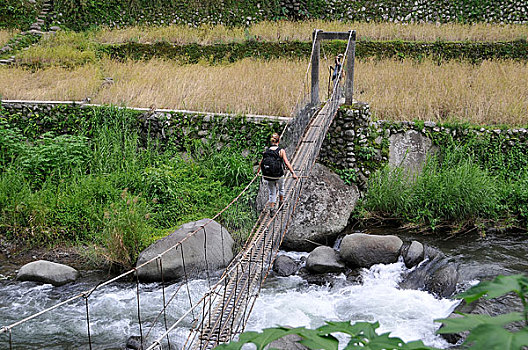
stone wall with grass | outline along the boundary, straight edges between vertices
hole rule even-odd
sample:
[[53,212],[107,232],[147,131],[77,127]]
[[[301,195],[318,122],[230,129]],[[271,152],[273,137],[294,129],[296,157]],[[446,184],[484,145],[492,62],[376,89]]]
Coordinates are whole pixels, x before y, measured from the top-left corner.
[[457,143],[462,145],[470,143],[472,155],[479,159],[483,166],[500,166],[516,171],[528,165],[528,129],[524,128],[512,129],[506,126],[478,126],[460,122],[452,124],[438,124],[433,122],[413,121],[394,122],[381,120],[372,122],[369,105],[364,103],[356,103],[351,106],[342,106],[337,115],[324,142],[320,155],[321,161],[333,169],[348,183],[356,183],[360,189],[365,190],[369,176],[386,165],[402,166],[411,171],[419,170],[430,152],[435,152],[440,148]]
[[[218,150],[229,144],[236,144],[245,147],[241,151],[245,158],[266,145],[270,135],[274,132],[280,132],[283,124],[287,122],[288,118],[268,116],[250,115],[240,115],[173,110],[138,108],[126,108],[129,112],[136,115],[137,127],[141,130],[143,141],[154,140],[161,143],[168,142],[179,142],[182,149],[189,146],[189,140],[197,140],[207,143],[213,142]],[[2,108],[7,112],[8,122],[14,123],[28,135],[35,137],[50,132],[57,134],[64,134],[77,127],[81,124],[89,124],[91,114],[98,109],[117,108],[112,106],[87,104],[82,102],[46,101],[2,101],[0,107],[0,118],[2,118]]]
[[[94,0],[90,1],[56,0],[52,3],[54,8],[53,23],[77,30],[100,25],[116,27],[138,24],[159,25],[175,24],[187,24],[193,26],[203,24],[219,24],[243,26],[264,20],[295,19],[334,19],[348,21],[432,22],[446,23],[455,22],[471,23],[480,22],[507,23],[528,23],[528,4],[521,0],[494,1],[490,0],[439,0],[434,2],[425,0],[412,1],[396,0],[358,0],[354,1],[338,0],[227,0],[221,1],[173,0],[167,1],[153,0]],[[42,0],[5,0],[0,3],[0,27],[26,29],[35,18]]]
[[[512,129],[505,126],[478,126],[465,123],[439,124],[433,122],[413,121],[396,122],[371,119],[370,108],[366,103],[358,102],[351,106],[341,106],[320,151],[320,161],[334,170],[347,184],[356,183],[361,190],[365,190],[369,176],[386,165],[402,166],[412,171],[418,170],[430,152],[449,144],[453,141],[472,145],[473,150],[483,163],[497,164],[496,159],[509,154],[502,164],[514,171],[528,166],[528,129],[522,128]],[[138,126],[142,131],[144,143],[152,139],[162,143],[171,140],[197,140],[207,143],[212,141],[218,150],[232,143],[244,146],[240,151],[244,157],[253,156],[258,160],[260,149],[266,145],[271,133],[281,131],[289,118],[251,115],[244,116],[217,113],[129,108],[137,117]],[[82,123],[89,123],[89,116],[95,109],[112,107],[71,102],[3,101],[0,107],[9,112],[10,121],[17,123],[18,127],[33,137],[50,131],[56,134],[62,134]],[[181,143],[182,150],[189,145]]]

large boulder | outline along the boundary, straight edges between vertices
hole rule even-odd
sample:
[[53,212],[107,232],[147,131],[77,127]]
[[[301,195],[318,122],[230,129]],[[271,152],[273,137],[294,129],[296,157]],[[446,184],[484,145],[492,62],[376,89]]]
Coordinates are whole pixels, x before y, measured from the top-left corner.
[[402,249],[402,255],[404,259],[405,264],[408,269],[419,264],[424,258],[424,246],[420,242],[416,241],[412,241],[410,245],[404,249]]
[[414,175],[422,171],[422,169],[428,154],[436,150],[430,139],[420,132],[414,130],[410,130],[405,132],[391,135],[389,139],[389,157],[388,161],[390,166],[395,167],[402,167],[407,170],[410,175]]
[[348,186],[337,175],[321,164],[315,164],[310,176],[304,179],[303,190],[295,211],[288,231],[281,246],[285,249],[310,252],[320,244],[327,245],[332,245],[338,235],[346,228],[350,216],[359,197],[359,192],[355,185]]
[[299,263],[292,258],[288,256],[284,255],[279,255],[275,260],[273,266],[273,271],[279,276],[285,277],[293,275],[299,270]]
[[74,281],[79,277],[80,273],[75,269],[66,265],[56,263],[44,260],[38,260],[24,265],[19,271],[16,278],[21,281],[33,281],[51,284],[55,286],[60,286]]
[[391,235],[373,235],[358,233],[354,233],[344,237],[341,243],[340,250],[340,255],[347,265],[354,267],[371,267],[372,265],[382,263],[387,264],[397,262],[403,242],[399,237]]
[[313,273],[328,273],[339,272],[343,271],[345,267],[344,263],[339,260],[339,255],[333,248],[326,246],[320,246],[313,250],[308,257],[306,261],[306,269]]
[[449,261],[449,259],[442,254],[437,254],[432,258],[428,258],[416,268],[407,274],[400,283],[400,287],[404,289],[414,289],[427,291],[440,297],[449,297],[456,291],[456,287],[459,278],[458,267],[457,265]]
[[[136,266],[138,267],[172,247],[176,246],[179,242],[193,232],[198,230],[194,235],[190,236],[179,246],[165,253],[161,259],[164,280],[172,280],[184,277],[186,272],[189,275],[195,275],[207,269],[214,270],[227,266],[233,257],[233,247],[234,241],[229,232],[217,222],[210,219],[204,219],[194,222],[186,223],[170,235],[159,240],[140,253]],[[162,281],[162,276],[159,261],[156,259],[136,270],[141,281]]]

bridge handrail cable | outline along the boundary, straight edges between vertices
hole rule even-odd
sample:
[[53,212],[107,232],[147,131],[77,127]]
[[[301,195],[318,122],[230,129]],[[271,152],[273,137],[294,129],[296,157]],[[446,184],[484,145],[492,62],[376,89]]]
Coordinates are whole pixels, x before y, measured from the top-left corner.
[[[307,168],[310,173],[316,158],[316,156],[324,138],[320,135],[325,135],[328,129],[339,104],[340,94],[341,93],[339,84],[342,79],[343,69],[341,68],[333,88],[331,97],[327,103],[327,108],[330,112],[328,113],[329,117],[324,126],[324,131],[319,133],[318,143],[311,145],[311,152],[308,152],[306,157],[301,161],[300,168]],[[227,277],[237,269],[243,258],[251,254],[251,251],[261,243],[255,235],[247,241],[249,244],[245,246],[243,251],[232,262],[225,271],[222,277],[197,304],[206,303],[206,299],[211,295],[215,293],[216,288],[220,288],[224,284]],[[183,321],[183,318],[176,322],[146,350],[152,350],[157,346],[161,346],[162,340],[176,327]],[[350,45],[353,32],[350,32],[347,46],[344,57],[347,57],[348,52]],[[271,262],[272,263],[278,252],[278,250],[274,252]],[[267,230],[272,223],[271,219],[264,230]],[[269,267],[268,269],[262,281],[264,280],[269,272]],[[295,185],[288,191],[293,192]],[[284,235],[281,235],[280,241],[282,242]],[[295,204],[296,205],[299,199],[298,195]]]
[[[149,264],[154,262],[162,257],[166,254],[182,245],[187,240],[198,233],[198,232],[211,223],[226,211],[246,193],[259,176],[255,175],[244,189],[225,207],[220,211],[211,219],[201,227],[192,232],[191,232],[178,242],[155,257],[121,274],[103,282],[89,289],[79,293],[65,300],[18,321],[11,324],[0,327],[0,334],[6,333],[10,333],[12,329],[24,323],[34,319],[44,314],[81,298],[90,296],[95,291],[137,272],[137,270]],[[302,100],[306,94],[307,80],[311,65],[311,61],[310,59],[303,81],[303,87],[299,94],[296,105],[291,109],[292,117],[288,121],[281,132],[281,136],[284,135],[289,125],[291,124],[295,110],[303,102]],[[315,45],[315,41],[313,42],[311,55],[313,55]],[[190,310],[195,309],[192,306]],[[303,91],[305,94],[303,97]]]

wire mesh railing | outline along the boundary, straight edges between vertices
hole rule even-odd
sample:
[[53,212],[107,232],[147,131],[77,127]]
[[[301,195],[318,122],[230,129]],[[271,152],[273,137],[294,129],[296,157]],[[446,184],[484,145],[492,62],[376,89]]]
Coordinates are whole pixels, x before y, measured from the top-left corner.
[[[316,160],[322,143],[336,113],[343,95],[342,69],[338,74],[331,97],[316,117],[311,119],[303,137],[299,138],[292,164],[296,172],[302,175],[298,181],[290,180],[286,185],[286,194],[283,203],[275,215],[269,216],[263,213],[252,231],[251,238],[246,246],[232,262],[229,266],[219,282],[213,286],[207,294],[201,299],[202,315],[194,328],[190,330],[188,340],[183,349],[211,349],[221,342],[227,342],[244,330],[261,287],[272,267],[293,215],[306,181]],[[172,330],[169,330],[146,349],[163,349],[163,339],[169,335]],[[350,33],[349,44],[345,53],[345,58],[351,41],[352,33]]]
[[[302,176],[297,180],[287,179],[284,202],[272,217],[266,212],[257,213],[253,201],[258,187],[259,177],[255,176],[237,197],[212,218],[161,253],[130,270],[56,304],[13,323],[0,327],[0,333],[9,349],[17,348],[13,333],[16,328],[38,320],[40,316],[66,306],[85,309],[87,348],[92,349],[92,325],[95,320],[91,316],[90,305],[94,292],[101,293],[111,285],[119,281],[133,281],[136,290],[135,303],[140,342],[148,349],[196,348],[207,349],[229,340],[244,330],[263,282],[271,269],[300,197],[327,131],[336,112],[343,93],[342,69],[333,87],[333,93],[316,118],[311,118],[316,106],[310,105],[309,91],[305,85],[294,110],[295,116],[282,132],[288,153],[295,151],[292,161],[295,171]],[[228,234],[238,238],[242,249],[220,276],[214,274],[218,266],[209,263],[211,259],[212,226],[220,224],[221,252],[225,252],[223,237]],[[162,297],[161,310],[155,315],[144,316],[141,307],[140,269],[153,268],[158,272],[159,287]],[[207,282],[208,290],[199,300],[189,288],[189,281],[199,271]],[[174,259],[180,260],[181,266],[177,282],[171,284],[171,292],[167,289],[168,281],[175,277],[168,275],[166,266]],[[198,258],[191,262],[192,255],[187,244],[198,237],[203,241],[203,247]],[[170,318],[177,320],[169,324],[168,311],[173,300],[188,300],[188,308],[179,307],[177,312],[172,308]],[[220,260],[224,263],[231,259],[224,256]],[[304,81],[308,79],[309,66]],[[242,238],[250,237],[243,244]],[[183,338],[181,333],[188,333]],[[177,331],[178,338],[173,337]]]

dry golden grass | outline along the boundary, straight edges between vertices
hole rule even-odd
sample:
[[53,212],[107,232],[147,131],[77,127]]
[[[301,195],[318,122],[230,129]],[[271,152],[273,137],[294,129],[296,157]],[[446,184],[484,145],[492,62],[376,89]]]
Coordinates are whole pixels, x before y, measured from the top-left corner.
[[0,66],[0,80],[4,83],[0,85],[0,96],[4,99],[56,100],[81,100],[95,93],[101,81],[101,76],[100,69],[94,65],[87,65],[71,70],[57,67],[53,67],[43,70],[39,70],[35,72],[25,69],[13,67],[4,67]]
[[524,63],[509,61],[487,61],[477,65],[449,62],[440,66],[428,60],[420,64],[412,61],[395,61],[391,60],[379,61],[372,60],[357,63],[356,98],[370,103],[373,111],[378,119],[403,120],[416,119],[438,121],[466,121],[477,124],[495,124],[528,125],[528,66]]
[[[307,61],[276,60],[266,61],[247,59],[228,65],[211,66],[198,64],[181,66],[174,62],[154,59],[146,62],[119,62],[104,60],[70,70],[55,67],[35,72],[18,68],[0,68],[0,94],[6,99],[83,99],[88,96],[96,103],[124,104],[129,106],[183,109],[206,111],[279,115],[288,116],[303,89],[303,79],[307,66]],[[420,63],[410,60],[399,61],[389,60],[362,60],[356,64],[356,99],[370,103],[375,118],[393,120],[466,121],[477,124],[495,124],[528,125],[528,66],[524,63],[509,61],[489,61],[478,65],[456,62],[450,62],[439,65],[427,60]],[[327,74],[322,76],[321,89],[326,90]],[[105,84],[103,77],[113,77],[114,84]],[[329,62],[322,62],[321,67],[325,74]],[[326,97],[326,91],[322,91],[321,95]]]
[[312,32],[316,28],[328,31],[347,31],[351,29],[356,30],[359,40],[405,40],[434,41],[438,40],[449,41],[508,41],[528,38],[528,26],[524,25],[476,24],[447,24],[439,25],[433,23],[415,24],[371,23],[360,22],[346,23],[335,21],[324,21],[319,20],[294,22],[289,21],[267,22],[260,22],[250,27],[246,30],[242,28],[229,28],[221,25],[215,26],[205,25],[195,28],[182,25],[176,25],[160,27],[132,27],[121,29],[101,29],[94,32],[94,40],[103,43],[121,43],[129,41],[135,41],[143,43],[149,43],[164,41],[181,44],[190,43],[209,44],[223,42],[243,41],[251,38],[268,41],[282,41],[293,40],[310,41]]
[[174,62],[154,59],[147,62],[133,62],[119,63],[108,60],[103,62],[103,70],[114,79],[115,83],[101,90],[92,101],[99,103],[125,103],[126,105],[147,107],[153,105],[159,108],[166,108],[221,112],[276,115],[289,115],[296,99],[306,66],[304,62],[297,62],[285,59],[269,61],[245,60],[228,65],[190,65],[181,66]]
[[8,29],[0,29],[0,47],[2,47],[13,37],[20,31]]

